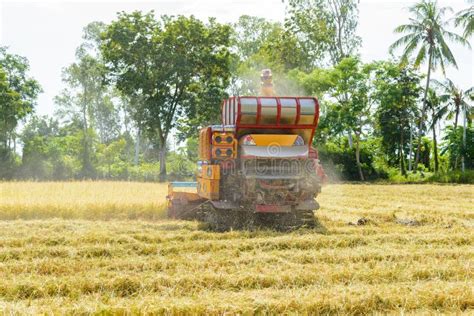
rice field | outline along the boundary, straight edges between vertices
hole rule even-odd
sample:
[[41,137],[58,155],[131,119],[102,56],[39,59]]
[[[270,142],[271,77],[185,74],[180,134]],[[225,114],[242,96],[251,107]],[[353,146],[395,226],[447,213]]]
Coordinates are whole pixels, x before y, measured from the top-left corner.
[[207,231],[197,222],[166,221],[164,205],[167,187],[163,184],[106,182],[74,182],[52,183],[15,182],[0,184],[0,314],[200,314],[211,315],[234,314],[441,314],[474,314],[474,186],[448,185],[327,185],[318,199],[322,207],[317,213],[321,226],[315,230],[300,230],[289,233],[274,232],[269,230],[216,233]]

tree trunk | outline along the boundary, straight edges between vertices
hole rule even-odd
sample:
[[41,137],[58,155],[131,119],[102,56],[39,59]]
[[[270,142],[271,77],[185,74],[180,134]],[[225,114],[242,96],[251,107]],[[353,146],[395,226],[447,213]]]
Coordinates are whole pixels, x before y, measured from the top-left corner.
[[400,132],[401,130],[400,137],[400,145],[399,149],[400,165],[401,174],[404,176],[408,175],[407,174],[405,167],[404,154],[403,150],[404,144],[404,139],[403,130],[401,127]]
[[83,104],[82,112],[83,116],[83,157],[82,176],[85,177],[89,178],[91,176],[90,171],[91,168],[89,150],[88,130],[87,113],[87,105]]
[[414,173],[418,172],[417,171],[418,164],[420,159],[421,149],[421,141],[423,130],[422,132],[424,118],[426,110],[427,102],[427,96],[429,88],[431,72],[432,64],[432,47],[430,46],[429,52],[429,56],[428,69],[426,85],[425,89],[423,102],[422,111],[419,124],[419,131],[417,149],[414,167]]
[[438,152],[437,147],[436,128],[434,123],[432,128],[433,132],[433,138],[434,156],[435,168],[435,172],[436,174],[439,170]]
[[139,156],[140,140],[140,136],[141,132],[140,128],[138,128],[136,137],[135,146],[134,163],[135,166],[138,166],[139,162]]
[[357,166],[360,178],[361,181],[365,181],[365,180],[362,169],[360,159],[360,136],[357,132],[355,136],[356,145],[356,149],[355,153]]
[[348,136],[349,148],[351,149],[353,148],[353,144],[352,133],[349,129],[348,131]]
[[[460,104],[458,104],[458,102],[454,101],[456,102],[455,107],[455,113],[454,130],[455,134],[456,132],[456,131],[458,123],[459,114],[460,108]],[[459,158],[459,154],[455,159],[453,169],[456,170],[457,168]]]
[[158,133],[159,137],[159,162],[160,166],[159,181],[163,182],[167,180],[166,159],[166,140],[167,136],[163,135],[160,129]]
[[457,101],[454,102],[456,102],[455,107],[455,117],[454,126],[454,130],[456,130],[458,123],[459,112],[460,108],[460,103],[459,105]]
[[166,142],[162,143],[161,143],[159,151],[159,157],[160,171],[159,178],[160,182],[162,182],[166,181],[167,177],[166,164]]
[[410,133],[409,150],[409,159],[408,164],[409,162],[408,169],[411,173],[412,169],[412,165],[413,149],[413,139],[412,126],[410,122]]
[[461,162],[461,169],[464,174],[465,170],[465,158],[464,153],[466,149],[466,134],[467,116],[467,108],[466,106],[464,110],[463,129],[463,139],[462,143],[463,143],[462,149],[463,147],[463,152]]

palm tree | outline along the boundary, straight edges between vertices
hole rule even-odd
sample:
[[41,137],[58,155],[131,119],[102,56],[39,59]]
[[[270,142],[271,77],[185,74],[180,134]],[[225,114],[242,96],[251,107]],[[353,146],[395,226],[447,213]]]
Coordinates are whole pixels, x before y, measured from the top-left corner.
[[409,12],[414,16],[410,18],[410,24],[400,25],[395,30],[396,33],[407,33],[393,43],[390,47],[391,52],[400,47],[404,46],[404,50],[402,56],[402,63],[407,64],[409,57],[417,51],[414,62],[414,67],[418,67],[428,58],[428,65],[426,85],[424,93],[423,103],[419,125],[418,143],[414,168],[414,172],[416,172],[420,157],[421,147],[421,140],[426,112],[427,102],[427,96],[429,88],[432,70],[436,70],[439,65],[444,75],[445,71],[445,65],[451,65],[457,68],[457,63],[446,41],[446,38],[452,42],[461,44],[465,46],[470,47],[469,43],[462,37],[452,32],[446,30],[447,22],[445,16],[447,12],[452,12],[452,9],[448,7],[439,7],[436,0],[423,0],[409,8]]
[[[474,34],[474,5],[471,5],[470,7],[457,13],[454,22],[455,20],[455,26],[462,26],[464,29],[463,37],[468,38]],[[474,3],[474,1],[470,0],[469,3]]]
[[[440,98],[442,102],[446,102],[449,106],[447,114],[448,119],[452,119],[454,116],[453,129],[456,130],[458,126],[459,117],[460,113],[467,113],[470,106],[468,103],[474,91],[474,86],[466,91],[464,91],[455,85],[450,79],[446,79],[444,83],[436,80],[431,81],[436,85],[438,89],[441,93]],[[455,159],[453,168],[456,169],[458,164],[459,157],[456,157]]]
[[437,80],[431,80],[437,86],[441,93],[440,98],[447,101],[451,105],[449,116],[450,120],[454,115],[454,129],[456,129],[458,124],[459,115],[463,110],[469,106],[468,102],[471,92],[474,88],[471,88],[466,91],[464,91],[455,85],[450,79],[446,79],[444,83]]

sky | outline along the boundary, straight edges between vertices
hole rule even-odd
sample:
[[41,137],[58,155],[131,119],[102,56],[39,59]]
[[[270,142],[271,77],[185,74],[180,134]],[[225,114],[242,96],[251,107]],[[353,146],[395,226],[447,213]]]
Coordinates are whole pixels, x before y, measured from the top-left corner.
[[[39,81],[44,91],[39,97],[36,112],[41,115],[53,113],[55,107],[53,99],[64,87],[61,78],[62,69],[72,63],[75,58],[75,49],[80,45],[83,27],[93,21],[109,22],[115,18],[117,12],[140,10],[145,11],[154,10],[157,15],[165,14],[172,15],[194,15],[201,19],[216,17],[219,22],[235,22],[239,16],[246,14],[263,17],[273,21],[283,21],[285,16],[285,4],[280,0],[151,0],[91,1],[51,0],[47,1],[29,0],[0,0],[0,46],[9,46],[9,52],[26,57],[30,63],[30,74]],[[364,62],[389,58],[388,47],[400,36],[392,32],[395,27],[408,21],[408,12],[406,8],[415,2],[410,0],[361,0],[359,7],[359,24],[357,32],[362,38],[361,57]],[[446,75],[464,89],[474,86],[474,53],[465,48],[453,46],[453,51],[460,69],[449,68]],[[463,0],[438,0],[442,6],[451,6],[455,12],[467,7],[467,2]],[[441,78],[441,73],[436,73],[435,77]],[[471,39],[471,44],[474,49],[474,43]]]

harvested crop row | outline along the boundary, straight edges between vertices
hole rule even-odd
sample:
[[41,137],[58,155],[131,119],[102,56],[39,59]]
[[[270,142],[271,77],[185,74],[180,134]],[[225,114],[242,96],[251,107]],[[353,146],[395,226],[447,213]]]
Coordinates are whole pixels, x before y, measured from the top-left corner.
[[[326,187],[320,201],[323,207],[319,210],[321,226],[318,230],[300,230],[289,233],[269,231],[236,231],[217,233],[207,231],[198,223],[161,220],[156,221],[147,215],[140,220],[123,220],[126,209],[122,209],[122,215],[106,220],[87,221],[78,213],[50,219],[45,212],[32,221],[29,215],[24,219],[0,221],[0,313],[87,313],[91,312],[130,313],[188,313],[207,314],[268,312],[279,313],[338,313],[365,314],[373,312],[454,313],[474,311],[474,232],[470,216],[474,202],[470,186],[382,186],[366,186],[338,185]],[[81,203],[80,197],[72,197],[70,203],[61,193],[59,198],[29,198],[42,207],[53,205],[66,211]],[[163,199],[146,192],[137,201],[140,190],[127,183],[135,202],[143,205],[162,204]],[[103,219],[101,208],[125,199],[127,192],[118,190],[115,197],[109,196],[99,203],[95,215]],[[5,214],[17,208],[12,201],[27,193],[16,192],[0,202],[0,214]],[[399,198],[394,193],[405,195],[399,207],[383,209],[371,199],[375,196],[389,204]],[[417,226],[399,224],[398,218],[418,220]],[[458,196],[456,203],[441,196],[447,192]],[[363,225],[353,224],[362,216],[368,219]],[[147,185],[148,189],[161,189],[162,185]],[[90,189],[82,188],[78,192],[82,195]],[[112,194],[111,188],[104,188],[104,192]],[[4,193],[4,187],[14,184],[0,184]],[[367,201],[362,206],[364,194]],[[68,194],[75,193],[68,187]]]

